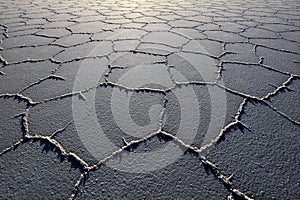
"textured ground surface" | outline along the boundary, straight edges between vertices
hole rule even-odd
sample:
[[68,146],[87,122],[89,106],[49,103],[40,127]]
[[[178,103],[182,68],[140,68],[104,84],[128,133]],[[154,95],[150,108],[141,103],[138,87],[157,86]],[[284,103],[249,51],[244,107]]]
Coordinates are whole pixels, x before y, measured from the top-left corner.
[[[0,199],[193,199],[299,199],[300,191],[300,50],[300,1],[268,0],[245,1],[237,0],[224,1],[218,0],[184,0],[108,1],[0,1],[0,52],[1,56],[0,71],[0,174],[1,180]],[[152,164],[136,166],[129,162],[120,170],[113,164],[132,155],[147,155],[153,151],[158,152],[170,143],[187,151],[172,162],[167,162],[174,152],[162,152],[166,157],[152,159],[161,168],[144,173],[135,173],[140,169],[149,169]],[[102,141],[93,148],[101,151],[101,156],[95,156],[86,140],[90,133],[101,130],[114,145],[111,149],[103,147]],[[83,105],[92,97],[99,126],[95,127],[89,120],[90,112],[76,114],[77,110],[73,108],[74,102]],[[211,101],[213,90],[226,95],[226,105],[217,105]],[[119,105],[128,100],[130,118],[126,117]],[[211,126],[216,135],[204,145],[205,135]],[[190,97],[188,91],[194,92],[196,101],[180,105]],[[190,131],[198,133],[191,142],[185,137]],[[213,114],[226,107],[224,117]],[[78,125],[83,121],[87,129],[79,130]],[[194,68],[202,64],[205,70],[200,72]],[[85,76],[81,72],[82,66],[87,67],[83,72],[93,72]],[[84,78],[78,84],[74,84],[79,76]],[[87,132],[86,137],[80,137],[80,131]],[[188,63],[179,54],[190,58]],[[78,122],[73,116],[82,116]],[[197,116],[197,110],[201,110],[201,115]],[[118,99],[113,99],[113,94],[117,95]]]

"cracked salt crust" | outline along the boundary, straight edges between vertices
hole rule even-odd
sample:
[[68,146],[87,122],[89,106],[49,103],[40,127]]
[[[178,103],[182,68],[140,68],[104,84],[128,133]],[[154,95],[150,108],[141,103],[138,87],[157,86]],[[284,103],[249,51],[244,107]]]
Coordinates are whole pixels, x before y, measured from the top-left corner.
[[[162,135],[170,139],[178,145],[187,149],[199,158],[201,166],[205,168],[224,185],[228,193],[223,195],[229,199],[250,199],[258,193],[244,188],[245,192],[236,188],[239,184],[233,184],[234,178],[234,172],[228,176],[212,162],[202,155],[203,151],[212,148],[221,143],[227,144],[225,138],[236,129],[249,129],[245,123],[240,120],[245,113],[245,106],[249,103],[262,104],[298,127],[300,123],[294,116],[290,116],[290,110],[277,107],[269,100],[285,93],[293,82],[299,80],[299,39],[294,33],[300,29],[295,23],[299,18],[299,9],[291,2],[280,1],[276,4],[271,1],[260,3],[260,7],[254,7],[248,2],[226,2],[214,0],[201,2],[193,1],[175,1],[171,2],[149,1],[142,3],[138,1],[124,2],[87,2],[83,4],[73,1],[58,4],[46,2],[15,2],[8,6],[5,2],[0,2],[0,25],[2,31],[1,53],[0,60],[3,65],[0,72],[2,84],[12,88],[16,87],[14,82],[10,83],[5,81],[5,77],[18,73],[16,67],[30,65],[49,63],[57,67],[53,70],[49,68],[49,74],[45,75],[38,68],[31,73],[23,74],[28,81],[21,82],[16,91],[0,93],[0,98],[9,101],[17,100],[27,105],[23,112],[16,116],[20,120],[21,138],[10,146],[0,150],[0,159],[33,141],[39,141],[52,147],[58,155],[80,166],[80,176],[74,182],[73,189],[69,193],[69,199],[75,199],[84,186],[84,182],[89,180],[88,176],[90,172],[99,170],[109,160],[129,149],[134,149],[137,144],[142,144],[155,137]],[[84,95],[94,88],[108,88],[119,88],[121,92],[159,93],[164,96],[163,110],[160,116],[159,129],[142,138],[128,141],[122,138],[123,146],[95,164],[90,165],[84,159],[73,152],[66,150],[55,138],[58,134],[63,134],[70,125],[71,121],[46,136],[41,133],[31,134],[29,123],[31,110],[39,105],[75,96],[85,99]],[[159,64],[164,64],[173,82],[173,86],[163,89],[148,87],[138,88],[120,84],[111,79],[114,70],[126,70],[121,66],[107,67],[106,79],[91,87],[80,91],[62,93],[36,100],[26,94],[31,88],[37,91],[45,89],[38,87],[45,83],[55,88],[55,81],[68,81],[68,78],[54,73],[64,68],[64,64],[81,61],[91,58],[105,58],[109,60],[111,55],[126,50],[119,45],[127,39],[134,39],[134,44],[128,53],[149,55],[162,58],[165,62],[171,54],[166,54],[159,52],[149,52],[142,50],[146,45],[155,47],[166,48],[175,52],[187,52],[210,57],[218,61],[216,68],[216,79],[206,82],[197,80],[187,81],[177,81],[171,72],[172,66],[168,66],[166,62]],[[188,145],[172,134],[162,130],[164,113],[168,103],[167,94],[184,86],[215,86],[243,99],[231,121],[222,128],[215,139],[205,146],[198,146]],[[233,78],[228,65],[234,66],[236,76],[245,71],[241,68],[253,66],[265,73],[275,73],[285,78],[280,81],[276,80],[268,90],[259,90],[261,96],[250,90],[245,93],[244,86],[232,82]],[[135,34],[130,36],[125,36],[116,42],[112,41],[106,41],[104,49],[95,55],[86,56],[81,50],[107,39],[103,34],[121,31],[120,27],[126,30],[133,30]],[[208,44],[208,52],[195,52],[189,44],[191,39],[184,37],[175,31],[181,29],[193,31],[193,38],[200,38],[199,43]],[[257,81],[258,77],[248,70],[246,75]],[[218,83],[221,78],[229,82],[225,85]],[[286,61],[279,64],[280,60],[275,62],[282,55]],[[216,45],[217,51],[215,47],[210,50],[210,45]],[[38,74],[32,80],[32,73]],[[249,84],[246,78],[242,83]],[[293,62],[286,58],[293,57]],[[272,57],[273,53],[280,56]],[[2,133],[6,138],[8,133]],[[167,36],[167,40],[160,37]],[[290,12],[293,7],[295,12]],[[285,66],[288,61],[289,65]]]

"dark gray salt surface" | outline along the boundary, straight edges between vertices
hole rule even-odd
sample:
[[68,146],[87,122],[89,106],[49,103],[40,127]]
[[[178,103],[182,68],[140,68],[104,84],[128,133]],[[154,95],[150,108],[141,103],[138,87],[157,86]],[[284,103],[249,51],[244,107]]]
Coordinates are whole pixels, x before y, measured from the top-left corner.
[[[299,115],[300,43],[299,38],[300,24],[299,1],[249,1],[233,0],[227,1],[211,0],[191,1],[187,0],[163,1],[115,1],[88,2],[68,1],[61,2],[39,1],[0,1],[0,171],[1,184],[0,199],[183,199],[300,199]],[[141,160],[151,154],[166,149],[170,144],[180,150],[177,159],[172,161],[172,156],[177,155],[175,151],[168,151],[157,155],[147,164],[135,165],[128,157],[138,155]],[[206,142],[208,130],[213,130],[213,137]],[[103,134],[105,138],[94,137],[91,133]],[[196,136],[189,141],[190,132],[195,132]],[[158,163],[156,170],[146,171]],[[95,155],[95,150],[100,151],[101,155]],[[125,163],[122,172],[120,163]]]

